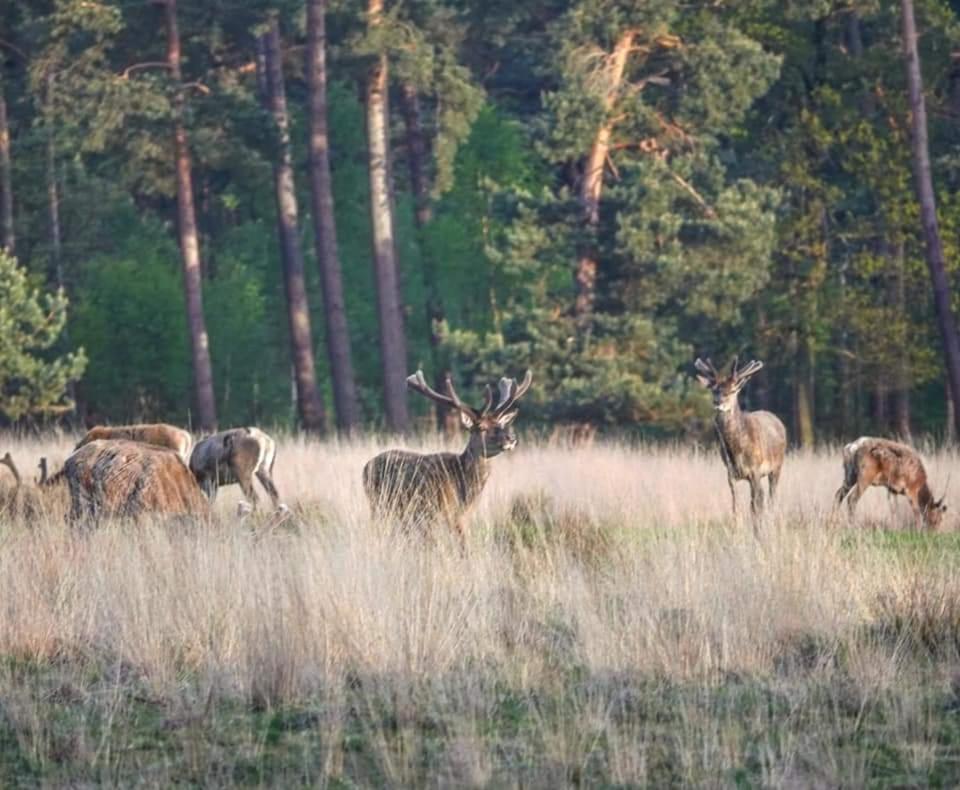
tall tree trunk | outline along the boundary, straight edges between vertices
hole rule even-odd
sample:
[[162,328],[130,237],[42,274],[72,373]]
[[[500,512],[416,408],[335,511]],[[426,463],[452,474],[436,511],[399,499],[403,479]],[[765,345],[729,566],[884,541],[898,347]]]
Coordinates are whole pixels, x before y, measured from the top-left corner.
[[[399,290],[399,270],[395,245],[389,163],[389,113],[387,101],[388,69],[386,54],[380,54],[375,59],[366,77],[366,107],[371,219],[375,276],[377,291],[381,354],[387,424],[390,431],[403,432],[409,428],[406,386],[407,352],[403,313]],[[383,0],[368,0],[368,24],[372,29],[382,24]]]
[[802,336],[799,341],[796,389],[797,436],[802,447],[813,448],[815,441],[815,416],[814,359],[812,338]]
[[939,330],[943,345],[947,373],[954,404],[955,426],[960,434],[960,408],[956,408],[960,390],[960,338],[950,302],[950,290],[945,270],[944,255],[939,232],[929,155],[926,114],[917,44],[913,0],[901,0],[903,41],[911,115],[914,180],[921,211],[922,225],[926,243],[926,256],[931,278]]
[[[603,175],[608,157],[614,122],[609,115],[615,103],[635,36],[635,31],[629,30],[622,34],[609,57],[607,90],[604,100],[604,118],[596,134],[587,159],[580,190],[580,198],[586,224],[591,234],[595,234],[599,224],[599,209],[603,186]],[[575,272],[575,288],[574,315],[580,322],[589,317],[594,308],[598,262],[598,251],[592,241],[578,256]]]
[[[442,393],[445,381],[450,372],[448,361],[443,357],[441,327],[445,318],[445,310],[439,288],[435,263],[429,250],[423,242],[424,230],[432,218],[429,177],[427,172],[429,151],[426,135],[423,130],[419,98],[415,86],[405,82],[401,89],[401,102],[406,134],[407,158],[415,207],[414,217],[419,234],[424,288],[426,296],[425,307],[434,376],[434,388]],[[437,427],[449,436],[459,433],[460,420],[457,411],[441,404],[434,404]]]
[[342,283],[341,264],[338,253],[329,152],[329,140],[327,120],[327,89],[325,24],[326,0],[307,0],[307,76],[310,128],[308,142],[314,242],[323,291],[327,346],[332,378],[335,409],[338,428],[348,434],[359,424],[359,411]]
[[15,233],[13,215],[13,198],[11,168],[10,140],[4,86],[0,74],[0,235],[0,245],[11,255],[15,254]]
[[957,439],[956,420],[955,401],[951,396],[949,382],[945,383],[946,413],[946,419],[944,437],[946,444],[953,444]]
[[[53,125],[52,109],[48,109],[46,116],[45,142],[46,146],[46,168],[50,245],[50,280],[60,288],[64,288],[64,279],[62,265],[62,241],[60,215],[60,198],[56,167],[56,144]],[[47,75],[46,98],[48,108],[52,108],[54,76],[51,72]]]
[[202,431],[211,431],[216,429],[216,412],[209,342],[203,310],[201,261],[192,183],[192,164],[187,133],[183,119],[184,98],[181,69],[181,49],[177,18],[176,0],[166,0],[165,8],[167,39],[167,58],[170,75],[174,85],[173,108],[175,164],[177,187],[178,229],[182,261],[184,293],[191,346],[195,397],[199,427]]
[[889,424],[888,405],[888,396],[887,384],[881,375],[874,383],[873,400],[873,414],[874,430],[881,435],[886,433]]
[[[893,396],[894,428],[895,433],[908,442],[912,440],[910,396],[912,385],[910,368],[909,347],[906,336],[896,346],[896,361],[895,388]],[[899,320],[906,322],[906,294],[905,255],[904,244],[902,240],[895,246],[894,298]]]
[[310,432],[323,432],[325,421],[323,405],[317,388],[313,345],[303,259],[298,238],[298,210],[296,198],[288,118],[284,84],[278,19],[275,14],[271,14],[268,31],[258,38],[258,65],[262,96],[266,108],[271,114],[277,129],[279,146],[273,166],[277,212],[277,223],[287,301],[290,336],[298,410],[303,430]]

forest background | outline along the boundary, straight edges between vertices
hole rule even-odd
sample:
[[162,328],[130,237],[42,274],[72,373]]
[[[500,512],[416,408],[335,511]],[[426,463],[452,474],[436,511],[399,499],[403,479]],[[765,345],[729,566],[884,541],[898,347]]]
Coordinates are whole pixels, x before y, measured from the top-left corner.
[[[954,435],[941,311],[936,310],[915,171],[917,104],[911,105],[902,29],[907,2],[547,0],[538,4],[485,0],[244,1],[38,0],[0,3],[0,228],[7,255],[0,257],[0,418],[7,425],[165,420],[201,429],[251,423],[321,432],[366,427],[401,431],[448,417],[408,400],[402,379],[420,366],[437,385],[449,371],[465,399],[499,376],[535,371],[524,420],[563,432],[626,431],[653,437],[702,432],[710,422],[709,400],[690,375],[694,356],[761,358],[767,369],[748,394],[748,405],[778,412],[798,445],[867,433]],[[956,283],[960,237],[960,1],[915,0],[931,165],[947,283]],[[947,292],[954,315],[960,307],[960,290]]]

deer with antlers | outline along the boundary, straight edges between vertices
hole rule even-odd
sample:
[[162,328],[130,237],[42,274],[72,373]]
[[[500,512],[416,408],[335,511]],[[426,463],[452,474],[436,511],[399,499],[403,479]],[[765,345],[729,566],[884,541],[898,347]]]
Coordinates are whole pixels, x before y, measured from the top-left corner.
[[434,401],[456,410],[469,434],[467,446],[461,454],[449,453],[421,454],[399,450],[392,450],[379,454],[366,464],[363,471],[363,482],[374,518],[392,515],[405,527],[425,528],[438,521],[445,522],[456,536],[463,550],[465,546],[465,518],[482,491],[490,473],[490,459],[517,447],[517,438],[512,426],[518,412],[515,406],[531,386],[532,374],[528,369],[522,382],[509,378],[501,378],[498,387],[498,400],[494,406],[492,390],[487,386],[485,404],[479,410],[461,402],[448,375],[446,382],[446,394],[437,393],[427,383],[421,370],[406,379],[409,388]]
[[42,458],[40,464],[41,475],[39,480],[34,484],[24,482],[10,452],[6,452],[0,460],[0,464],[10,470],[15,484],[11,487],[5,486],[0,489],[0,513],[12,518],[31,521],[41,517],[65,513],[67,507],[65,486],[59,484],[63,483],[63,475],[47,476],[47,458]]
[[738,360],[735,356],[729,375],[720,375],[709,358],[705,363],[699,357],[695,363],[698,381],[712,392],[715,411],[715,424],[722,458],[727,470],[728,483],[733,501],[733,509],[736,516],[735,482],[743,480],[749,481],[751,493],[751,511],[755,516],[764,509],[764,496],[761,484],[764,477],[768,478],[770,501],[774,497],[785,455],[787,438],[785,426],[779,418],[767,411],[744,412],[739,406],[738,395],[749,379],[763,368],[762,361],[752,361],[738,370]]
[[937,501],[929,487],[925,468],[917,452],[907,445],[887,439],[868,437],[861,437],[843,448],[844,480],[835,497],[835,506],[839,507],[846,497],[851,518],[861,496],[870,486],[886,487],[891,496],[904,495],[911,502],[918,530],[925,524],[931,529],[939,529],[946,509],[943,496]]

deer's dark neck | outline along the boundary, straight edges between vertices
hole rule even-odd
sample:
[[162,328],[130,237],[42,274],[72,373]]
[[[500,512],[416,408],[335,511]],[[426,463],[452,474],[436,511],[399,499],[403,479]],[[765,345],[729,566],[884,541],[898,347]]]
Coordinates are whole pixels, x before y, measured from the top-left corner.
[[467,504],[477,497],[482,490],[489,476],[490,470],[490,459],[486,457],[482,434],[478,433],[472,433],[466,448],[458,457],[461,480],[459,481],[461,498]]

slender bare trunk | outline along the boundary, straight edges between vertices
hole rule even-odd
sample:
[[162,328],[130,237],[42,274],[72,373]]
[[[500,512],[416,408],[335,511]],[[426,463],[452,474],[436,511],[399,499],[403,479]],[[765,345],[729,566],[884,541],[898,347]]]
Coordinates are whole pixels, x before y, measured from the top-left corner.
[[[445,319],[445,311],[437,279],[437,270],[430,251],[423,241],[423,231],[432,218],[429,177],[427,172],[429,151],[426,135],[423,130],[419,98],[415,86],[406,82],[401,88],[401,101],[406,134],[407,159],[410,172],[410,180],[415,206],[415,220],[421,241],[420,246],[425,295],[425,307],[434,376],[434,388],[442,392],[446,378],[450,370],[442,351],[441,327]],[[457,411],[441,404],[434,404],[437,427],[451,437],[459,432],[460,419]]]
[[338,253],[331,172],[330,168],[327,111],[326,41],[325,30],[326,0],[307,0],[308,39],[307,74],[310,128],[308,140],[310,181],[315,249],[323,291],[327,346],[333,386],[334,401],[338,428],[347,434],[359,424],[359,412],[343,289],[341,264]]
[[905,56],[911,117],[915,187],[920,205],[922,225],[926,243],[926,256],[931,279],[938,324],[941,336],[951,393],[954,400],[956,427],[960,433],[960,409],[955,408],[960,394],[960,338],[950,302],[950,290],[945,270],[943,249],[939,233],[929,154],[926,113],[917,43],[913,0],[901,0],[904,56]]
[[310,432],[323,432],[325,420],[323,405],[317,388],[313,345],[303,259],[298,237],[298,210],[296,198],[288,118],[282,67],[282,52],[280,44],[279,25],[276,15],[271,15],[267,32],[258,38],[258,65],[262,96],[266,108],[271,114],[278,132],[279,148],[275,154],[274,167],[275,196],[277,207],[277,224],[287,301],[290,337],[298,410],[303,430]]
[[208,336],[205,324],[202,296],[202,274],[199,243],[192,183],[192,164],[187,133],[184,123],[184,94],[182,86],[180,37],[177,22],[176,0],[167,0],[165,6],[168,66],[174,87],[173,106],[175,167],[177,186],[178,229],[182,260],[184,291],[191,347],[196,406],[200,430],[211,431],[216,429],[216,412]]
[[[894,432],[908,442],[912,440],[910,395],[912,384],[908,338],[903,337],[896,347],[896,363],[895,387],[893,401]],[[905,259],[904,242],[900,241],[895,247],[894,298],[899,321],[907,322]]]
[[0,75],[0,234],[0,245],[11,255],[15,254],[15,233],[13,215],[13,199],[11,169],[10,137],[7,116],[7,109],[2,79]]
[[799,342],[798,365],[796,388],[797,434],[801,447],[812,448],[815,442],[815,411],[814,380],[813,376],[814,370],[813,343],[810,337],[801,337]]
[[[599,224],[599,209],[603,186],[603,175],[608,157],[614,122],[609,116],[615,102],[635,36],[635,31],[629,30],[622,34],[609,58],[607,91],[604,100],[604,118],[597,132],[588,155],[580,191],[580,198],[586,223],[591,233],[595,233]],[[589,316],[593,312],[598,268],[598,254],[595,244],[591,243],[579,253],[575,273],[575,289],[574,316],[581,320]]]
[[[366,77],[366,107],[372,237],[380,332],[380,343],[387,424],[390,431],[403,432],[409,427],[406,392],[407,353],[403,311],[399,293],[399,270],[395,245],[389,165],[389,114],[387,101],[388,67],[386,55],[381,53],[375,59]],[[368,24],[372,29],[382,23],[383,0],[368,0]]]
[[[62,266],[62,244],[60,214],[60,201],[59,188],[56,169],[56,144],[53,124],[52,111],[48,110],[46,117],[45,141],[46,145],[46,170],[50,243],[50,279],[61,289],[64,285],[64,280]],[[47,77],[46,89],[47,93],[46,100],[49,108],[52,103],[53,95],[54,76],[51,72]]]
[[945,433],[944,436],[946,444],[953,444],[956,440],[957,436],[956,423],[955,401],[951,396],[949,382],[945,383],[946,413]]

